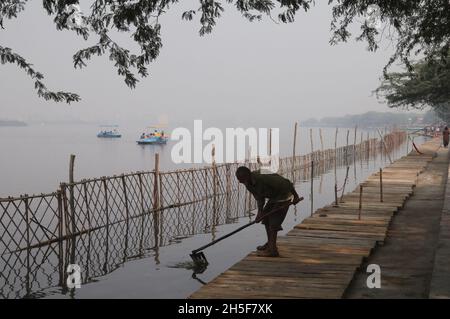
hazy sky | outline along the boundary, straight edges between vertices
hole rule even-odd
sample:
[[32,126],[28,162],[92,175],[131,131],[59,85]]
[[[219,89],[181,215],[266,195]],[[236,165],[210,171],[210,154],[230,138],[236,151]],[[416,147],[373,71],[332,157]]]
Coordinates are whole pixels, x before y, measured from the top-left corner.
[[[379,102],[371,93],[378,85],[382,70],[392,52],[386,43],[375,53],[367,52],[365,43],[350,42],[336,46],[329,46],[331,10],[325,1],[317,1],[316,7],[307,13],[300,12],[293,24],[276,24],[269,20],[250,23],[229,7],[211,35],[200,38],[198,18],[190,22],[180,20],[184,10],[198,7],[198,1],[186,1],[174,6],[162,20],[163,48],[157,61],[150,66],[150,76],[142,80],[135,90],[130,90],[119,76],[107,56],[94,58],[84,70],[75,70],[72,65],[72,55],[78,49],[95,42],[94,36],[87,43],[70,31],[57,31],[51,17],[44,12],[41,1],[30,1],[17,20],[6,21],[5,30],[0,30],[0,44],[12,48],[25,57],[45,74],[48,86],[53,89],[72,91],[81,95],[83,101],[70,105],[47,102],[38,98],[33,88],[33,81],[15,66],[0,65],[0,118],[9,118],[49,120],[77,118],[88,121],[128,123],[153,122],[162,115],[172,122],[184,122],[198,118],[233,126],[255,118],[265,123],[279,119],[300,121],[312,117],[335,116],[374,110],[387,111],[387,107]],[[91,1],[81,1],[81,9],[86,8]]]

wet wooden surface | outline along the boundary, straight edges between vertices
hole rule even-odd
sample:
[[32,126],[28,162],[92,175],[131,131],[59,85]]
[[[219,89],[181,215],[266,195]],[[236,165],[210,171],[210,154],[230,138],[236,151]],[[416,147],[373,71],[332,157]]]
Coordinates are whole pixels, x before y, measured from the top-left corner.
[[411,154],[398,160],[383,171],[383,202],[380,201],[379,173],[373,174],[363,184],[363,205],[360,220],[359,217],[359,187],[343,197],[343,202],[337,207],[330,205],[316,211],[313,215],[294,227],[286,236],[279,237],[278,242],[280,258],[258,257],[254,251],[189,297],[192,298],[342,298],[355,273],[377,244],[385,241],[390,223],[394,215],[404,204],[413,192],[419,174],[432,159],[432,155]]

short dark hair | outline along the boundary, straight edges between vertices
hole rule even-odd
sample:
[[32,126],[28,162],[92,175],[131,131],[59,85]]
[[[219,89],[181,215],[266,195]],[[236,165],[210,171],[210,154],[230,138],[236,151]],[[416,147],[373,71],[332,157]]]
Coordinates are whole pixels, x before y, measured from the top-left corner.
[[237,168],[236,172],[236,176],[250,176],[251,172],[249,168],[244,166],[241,166]]

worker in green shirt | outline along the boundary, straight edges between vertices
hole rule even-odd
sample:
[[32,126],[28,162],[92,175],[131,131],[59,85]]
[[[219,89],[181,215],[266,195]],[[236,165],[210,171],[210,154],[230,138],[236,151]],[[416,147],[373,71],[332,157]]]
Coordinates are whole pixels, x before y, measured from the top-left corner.
[[[257,247],[259,256],[272,257],[279,257],[276,241],[278,231],[282,230],[281,226],[285,218],[291,204],[295,205],[299,202],[303,200],[303,197],[299,197],[291,181],[277,174],[263,174],[258,171],[250,171],[248,167],[240,166],[236,172],[236,177],[240,183],[244,184],[249,192],[252,194],[257,202],[258,212],[255,220],[264,224],[267,235],[267,243]],[[264,216],[270,212],[270,216]]]

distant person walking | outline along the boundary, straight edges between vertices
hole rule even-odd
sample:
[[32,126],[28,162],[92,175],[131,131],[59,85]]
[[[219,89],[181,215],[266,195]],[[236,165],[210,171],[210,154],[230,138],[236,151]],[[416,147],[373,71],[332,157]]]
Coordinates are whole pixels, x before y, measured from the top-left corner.
[[447,125],[444,129],[443,134],[443,143],[445,148],[447,148],[449,144],[449,139],[450,133],[448,128]]

